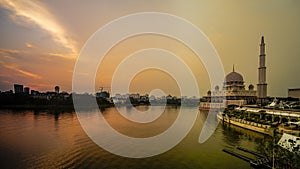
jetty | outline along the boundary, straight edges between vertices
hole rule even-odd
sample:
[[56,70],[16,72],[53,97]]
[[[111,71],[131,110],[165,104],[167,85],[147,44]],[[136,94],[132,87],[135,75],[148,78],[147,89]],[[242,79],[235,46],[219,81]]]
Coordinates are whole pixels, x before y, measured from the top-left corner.
[[247,148],[237,147],[237,149],[253,155],[256,156],[256,159],[253,159],[247,156],[243,155],[231,150],[227,149],[223,149],[223,152],[227,153],[238,158],[247,162],[250,163],[251,166],[255,168],[266,169],[271,169],[272,167],[270,165],[271,161],[266,157],[254,151],[246,149]]
[[237,149],[245,152],[250,153],[261,158],[264,158],[264,156],[256,152],[245,148],[239,147],[237,147]]

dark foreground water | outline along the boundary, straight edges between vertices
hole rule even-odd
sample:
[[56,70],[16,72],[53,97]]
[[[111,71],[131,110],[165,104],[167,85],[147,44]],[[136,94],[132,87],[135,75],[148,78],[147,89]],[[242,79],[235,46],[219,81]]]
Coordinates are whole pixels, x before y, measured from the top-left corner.
[[[220,124],[210,139],[202,144],[198,144],[198,138],[203,124],[207,116],[207,112],[199,112],[195,125],[185,139],[172,149],[162,154],[152,157],[141,159],[136,159],[121,157],[110,153],[104,150],[91,141],[81,127],[75,112],[53,111],[26,111],[0,110],[0,168],[168,168],[172,169],[193,168],[201,169],[218,168],[251,168],[248,163],[222,152],[222,148],[233,149],[237,146],[239,146],[254,150],[258,150],[262,143],[266,138],[260,134],[234,127],[226,127]],[[103,113],[108,122],[116,129],[123,133],[137,137],[147,137],[162,132],[170,126],[176,118],[178,113],[178,109],[174,107],[168,107],[160,118],[154,122],[144,125],[139,129],[136,125],[125,120],[121,117],[114,108],[106,109]],[[125,132],[133,130],[131,128],[136,128],[136,132]],[[145,109],[148,107],[140,107],[140,109]]]

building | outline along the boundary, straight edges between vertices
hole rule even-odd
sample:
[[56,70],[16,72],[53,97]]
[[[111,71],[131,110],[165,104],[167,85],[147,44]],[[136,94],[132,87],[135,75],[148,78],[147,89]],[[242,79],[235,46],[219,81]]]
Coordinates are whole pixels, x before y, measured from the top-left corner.
[[265,58],[266,56],[265,51],[265,47],[264,38],[263,35],[261,39],[260,50],[259,61],[258,76],[257,93],[257,103],[261,104],[265,104],[267,101],[267,91],[266,74]]
[[29,87],[25,87],[23,92],[27,94],[29,94],[30,90],[30,88]]
[[140,94],[136,93],[138,94],[130,94],[129,97],[130,98],[138,100],[140,99]]
[[31,95],[35,95],[39,94],[39,92],[35,90],[31,90]]
[[97,92],[96,95],[97,98],[103,98],[108,99],[110,97],[110,93],[106,91],[100,91],[102,92]]
[[18,84],[14,84],[14,90],[15,94],[19,93],[23,93],[23,85]]
[[200,109],[221,108],[232,106],[241,106],[247,104],[256,104],[254,103],[265,104],[267,101],[267,89],[266,76],[265,55],[266,57],[265,51],[265,47],[264,38],[262,35],[260,46],[259,64],[258,71],[258,78],[257,91],[254,90],[254,85],[250,84],[246,90],[243,76],[239,73],[235,71],[234,66],[232,72],[226,75],[224,80],[223,87],[215,86],[215,89],[212,91],[208,91],[206,96],[201,99],[200,105]]
[[221,90],[218,84],[213,91],[208,91],[206,96],[204,96],[205,103],[204,101],[200,103],[200,109],[219,108],[233,106],[241,106],[247,104],[252,104],[256,102],[256,90],[255,92],[254,87],[251,83],[248,87],[248,90],[245,89],[244,80],[243,76],[239,73],[235,71],[233,66],[233,70],[231,73],[227,74],[224,80],[223,86]]
[[291,88],[293,89],[288,89],[288,97],[294,98],[298,98],[300,101],[300,88]]
[[55,86],[54,90],[56,91],[54,92],[58,94],[60,89],[59,86]]

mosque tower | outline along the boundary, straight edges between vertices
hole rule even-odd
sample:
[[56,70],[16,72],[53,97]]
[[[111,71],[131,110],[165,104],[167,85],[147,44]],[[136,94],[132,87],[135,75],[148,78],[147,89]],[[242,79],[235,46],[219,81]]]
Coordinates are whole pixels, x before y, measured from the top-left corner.
[[257,99],[258,103],[263,104],[266,102],[267,95],[267,91],[266,74],[265,57],[266,56],[265,51],[264,35],[263,37],[262,35],[261,39],[260,50],[259,61],[258,76],[257,93]]

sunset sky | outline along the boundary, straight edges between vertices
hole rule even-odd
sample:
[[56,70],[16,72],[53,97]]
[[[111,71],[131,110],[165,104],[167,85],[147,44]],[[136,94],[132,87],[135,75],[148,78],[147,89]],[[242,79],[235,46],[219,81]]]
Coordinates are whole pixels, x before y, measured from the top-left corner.
[[[24,84],[32,89],[43,91],[54,91],[54,86],[59,85],[62,91],[72,91],[72,76],[75,63],[81,49],[90,36],[101,27],[113,20],[126,15],[141,12],[160,12],[172,14],[183,18],[194,24],[206,34],[217,50],[224,66],[224,70],[226,74],[232,71],[232,65],[235,64],[235,70],[243,75],[246,86],[254,84],[256,90],[260,36],[265,36],[268,95],[273,96],[287,96],[287,88],[300,88],[300,80],[299,76],[300,68],[300,18],[300,1],[296,0],[215,0],[211,1],[153,0],[149,1],[135,0],[111,0],[107,1],[95,0],[88,1],[76,0],[52,1],[42,0],[38,1],[20,0],[0,0],[0,87],[1,91],[12,90],[14,83]],[[176,40],[156,35],[145,35],[130,38],[116,45],[107,55],[98,72],[95,84],[97,88],[101,86],[108,87],[111,82],[111,77],[115,69],[122,60],[136,50],[153,47],[169,50],[177,54],[189,65],[197,79],[201,96],[209,89],[208,75],[202,64],[190,50]],[[143,93],[148,92],[155,88],[162,88],[167,94],[177,94],[178,90],[174,80],[164,73],[156,70],[150,70],[138,74],[132,82],[131,91]]]

